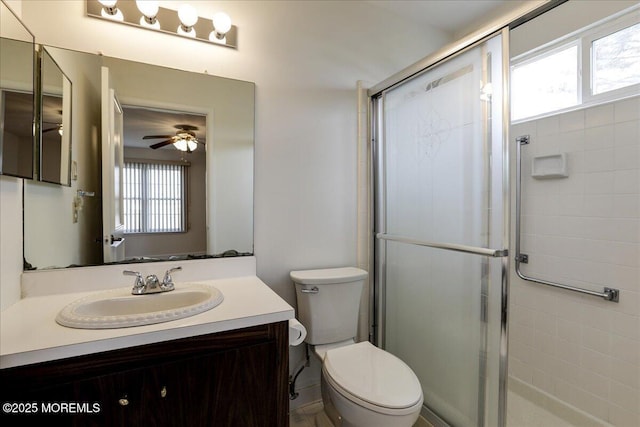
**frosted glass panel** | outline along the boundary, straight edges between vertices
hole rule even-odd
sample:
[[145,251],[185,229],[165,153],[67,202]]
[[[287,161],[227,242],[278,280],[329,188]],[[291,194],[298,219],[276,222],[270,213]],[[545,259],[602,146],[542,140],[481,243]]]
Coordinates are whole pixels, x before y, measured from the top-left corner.
[[420,379],[427,404],[454,426],[477,426],[479,399],[479,381],[481,370],[479,353],[482,337],[480,320],[481,298],[481,270],[485,257],[465,254],[459,254],[416,246],[389,242],[387,246],[387,268],[386,349],[399,357],[412,367]]
[[502,288],[505,279],[503,260],[482,255],[425,247],[422,243],[459,244],[469,246],[471,251],[482,249],[505,249],[504,201],[507,170],[504,159],[502,73],[502,37],[497,36],[459,55],[384,93],[383,100],[381,155],[378,194],[382,202],[378,209],[378,231],[383,235],[378,242],[382,265],[378,270],[384,297],[381,321],[385,348],[409,364],[421,382],[427,408],[453,426],[500,426],[500,363]]
[[[489,213],[496,200],[501,203],[501,187],[492,189],[492,182],[500,186],[502,179],[502,140],[499,119],[495,130],[491,117],[502,118],[501,94],[500,55],[492,54],[485,46],[467,52],[385,94],[384,101],[384,135],[385,201],[386,233],[431,241],[455,243],[481,247],[491,247]],[[497,169],[492,177],[491,164],[497,164]],[[492,190],[496,190],[499,196],[492,201]],[[495,49],[501,46],[493,42]]]

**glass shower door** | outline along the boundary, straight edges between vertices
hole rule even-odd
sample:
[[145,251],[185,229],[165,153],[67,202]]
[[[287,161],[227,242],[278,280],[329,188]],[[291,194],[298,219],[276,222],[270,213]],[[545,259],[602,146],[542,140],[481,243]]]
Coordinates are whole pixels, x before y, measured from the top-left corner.
[[376,270],[379,340],[383,347],[409,364],[418,376],[423,388],[426,410],[433,419],[455,426],[496,426],[502,423],[504,366],[506,353],[504,317],[507,257],[507,212],[506,197],[508,172],[506,168],[502,86],[504,80],[503,35],[497,34],[427,69],[415,77],[381,93],[374,103],[377,109]]

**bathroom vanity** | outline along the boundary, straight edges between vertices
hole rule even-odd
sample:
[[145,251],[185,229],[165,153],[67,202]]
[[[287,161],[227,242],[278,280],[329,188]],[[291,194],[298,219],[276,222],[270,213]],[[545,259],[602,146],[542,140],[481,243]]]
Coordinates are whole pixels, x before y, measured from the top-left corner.
[[[44,425],[104,426],[288,426],[288,320],[294,317],[294,310],[256,276],[246,276],[204,280],[197,283],[214,286],[224,295],[224,301],[213,309],[187,318],[149,325],[111,329],[78,329],[61,326],[55,322],[55,316],[65,305],[93,292],[72,292],[26,297],[1,313],[0,378],[3,409],[1,417],[12,425],[36,420]],[[176,289],[181,283],[176,277]]]
[[[288,327],[286,321],[264,325],[93,354],[55,361],[1,370],[2,402],[14,402],[31,406],[14,409],[18,415],[2,415],[8,420],[25,418],[24,411],[38,411],[29,420],[39,419],[45,425],[168,426],[288,426]],[[57,403],[67,403],[78,406],[67,411],[59,407]],[[61,413],[42,414],[47,410]]]

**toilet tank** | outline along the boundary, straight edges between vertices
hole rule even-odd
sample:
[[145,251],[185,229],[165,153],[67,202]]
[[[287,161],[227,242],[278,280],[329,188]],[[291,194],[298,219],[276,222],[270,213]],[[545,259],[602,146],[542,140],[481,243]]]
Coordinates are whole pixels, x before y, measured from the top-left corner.
[[332,343],[347,340],[355,337],[357,333],[358,318],[362,289],[367,275],[366,271],[352,267],[335,268],[311,270],[291,271],[290,276],[295,285],[298,310],[298,319],[305,327],[307,331],[306,342],[313,345]]

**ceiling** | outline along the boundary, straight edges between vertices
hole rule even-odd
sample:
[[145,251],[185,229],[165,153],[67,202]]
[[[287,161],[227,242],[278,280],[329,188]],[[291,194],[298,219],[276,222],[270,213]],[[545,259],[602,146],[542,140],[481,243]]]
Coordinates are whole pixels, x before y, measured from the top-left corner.
[[526,1],[516,0],[366,0],[371,4],[385,9],[391,13],[395,14],[408,21],[421,25],[427,25],[446,32],[452,35],[462,32],[468,32],[479,22],[495,14],[504,7],[515,8]]

